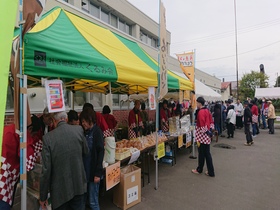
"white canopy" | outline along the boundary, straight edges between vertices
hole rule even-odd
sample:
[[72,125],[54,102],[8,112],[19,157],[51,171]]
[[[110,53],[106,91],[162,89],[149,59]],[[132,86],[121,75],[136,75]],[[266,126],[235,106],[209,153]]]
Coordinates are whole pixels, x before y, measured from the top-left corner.
[[263,98],[268,99],[280,99],[280,87],[274,87],[272,88],[256,88],[255,91],[255,97],[259,99]]
[[[201,82],[199,80],[195,79],[195,87],[196,97],[202,96],[206,101],[216,101],[221,100],[221,95],[212,89]],[[173,73],[174,73],[181,77],[186,78],[186,76],[182,73],[177,72],[173,71]]]

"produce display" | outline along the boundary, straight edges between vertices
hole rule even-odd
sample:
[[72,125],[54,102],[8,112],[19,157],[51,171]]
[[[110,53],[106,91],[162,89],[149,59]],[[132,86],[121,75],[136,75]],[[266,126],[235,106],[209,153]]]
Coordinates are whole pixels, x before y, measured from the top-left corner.
[[[134,149],[131,149],[134,148],[135,148],[139,150],[143,150],[148,147],[154,146],[156,143],[156,133],[152,133],[152,134],[145,136],[140,137],[135,139],[131,139],[131,140],[124,139],[120,141],[116,142],[116,149],[129,148],[131,148],[130,150],[133,152]],[[158,143],[160,143],[167,140],[167,137],[163,134],[159,135],[158,136]]]

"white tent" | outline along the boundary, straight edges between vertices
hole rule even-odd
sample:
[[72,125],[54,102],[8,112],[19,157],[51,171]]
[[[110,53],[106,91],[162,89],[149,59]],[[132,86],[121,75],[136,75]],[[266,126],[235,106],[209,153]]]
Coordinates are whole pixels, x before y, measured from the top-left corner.
[[255,91],[255,97],[259,99],[263,98],[268,99],[280,99],[280,87],[274,87],[272,88],[256,88]]
[[[201,82],[199,80],[195,79],[195,87],[196,97],[202,96],[206,101],[216,101],[221,100],[221,95],[212,89]],[[177,74],[177,75],[187,79],[187,77],[182,73],[177,72],[173,71],[173,73]]]

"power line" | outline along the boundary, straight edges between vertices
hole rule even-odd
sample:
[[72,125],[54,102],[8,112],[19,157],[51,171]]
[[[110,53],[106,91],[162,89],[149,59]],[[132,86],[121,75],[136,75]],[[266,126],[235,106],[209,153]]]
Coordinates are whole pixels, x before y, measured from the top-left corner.
[[[270,44],[257,48],[256,48],[252,50],[247,51],[240,53],[238,53],[238,55],[242,55],[255,51],[271,46],[275,44],[280,43],[280,39],[279,41],[274,42]],[[226,56],[218,58],[203,60],[199,60],[195,62],[203,62],[212,61],[219,60],[232,57],[237,56],[235,55],[228,55],[230,56]]]
[[[196,44],[204,42],[212,41],[214,40],[226,38],[234,35],[234,30],[229,31],[220,33],[197,38],[191,39],[187,41],[183,41],[177,42],[172,43],[173,46],[185,43],[192,44]],[[274,19],[276,20],[269,21],[262,23],[254,25],[247,27],[242,28],[238,30],[238,34],[242,34],[247,33],[254,31],[263,29],[269,27],[274,26],[280,24],[280,19]]]

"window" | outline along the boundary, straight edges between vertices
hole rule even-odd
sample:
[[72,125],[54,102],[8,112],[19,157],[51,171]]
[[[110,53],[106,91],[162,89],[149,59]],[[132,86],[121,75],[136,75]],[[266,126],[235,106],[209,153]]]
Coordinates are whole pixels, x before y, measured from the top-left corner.
[[120,105],[119,96],[118,94],[112,94],[113,106],[119,106]]
[[89,8],[89,13],[95,17],[100,18],[100,12],[99,7],[94,5],[95,4],[90,3]]
[[119,23],[119,29],[124,32],[125,32],[126,28],[125,30],[125,23],[124,22],[120,20]]
[[78,91],[73,94],[74,98],[74,108],[78,106],[83,106],[84,104],[85,102],[86,104],[86,94],[87,93]]
[[92,104],[93,104],[95,111],[100,110],[102,110],[102,93],[90,93],[90,98],[89,102]]
[[111,20],[110,24],[116,28],[118,28],[118,20],[116,16],[112,14],[110,15],[111,17],[110,16]]
[[109,23],[109,14],[106,12],[102,10],[101,11],[101,20],[107,23]]
[[152,38],[151,42],[151,46],[155,48],[157,48],[157,40],[153,38]]
[[152,39],[148,36],[147,37],[147,44],[151,46]]

